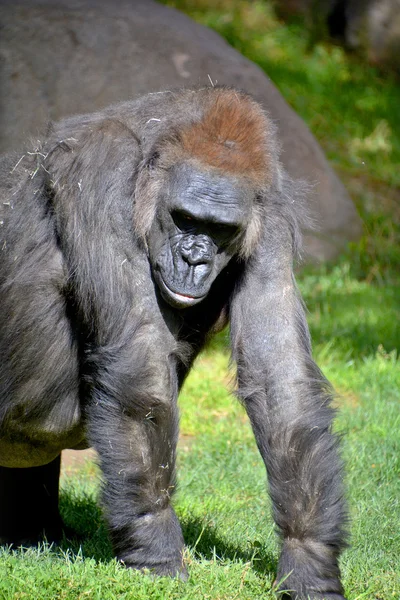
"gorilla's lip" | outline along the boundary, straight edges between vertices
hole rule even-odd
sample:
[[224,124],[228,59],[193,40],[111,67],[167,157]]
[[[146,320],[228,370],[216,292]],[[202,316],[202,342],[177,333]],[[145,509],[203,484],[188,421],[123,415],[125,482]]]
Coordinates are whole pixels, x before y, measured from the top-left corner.
[[158,281],[159,287],[164,299],[168,301],[172,305],[179,308],[185,308],[193,306],[199,303],[205,298],[205,294],[200,297],[195,297],[175,292],[168,286],[159,272]]

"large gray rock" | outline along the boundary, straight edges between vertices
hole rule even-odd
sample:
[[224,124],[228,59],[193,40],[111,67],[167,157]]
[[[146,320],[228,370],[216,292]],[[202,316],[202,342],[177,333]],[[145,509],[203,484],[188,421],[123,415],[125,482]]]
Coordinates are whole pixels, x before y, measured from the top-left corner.
[[360,220],[344,187],[327,162],[321,149],[305,124],[287,104],[271,82],[260,69],[233,49],[216,33],[194,22],[183,14],[149,0],[13,0],[0,0],[1,42],[0,48],[1,66],[0,80],[2,108],[0,115],[0,152],[18,148],[27,136],[40,136],[48,121],[70,114],[94,111],[111,103],[140,95],[146,92],[164,90],[172,87],[209,84],[209,80],[242,88],[263,104],[278,124],[283,147],[282,161],[293,176],[308,179],[316,185],[310,202],[319,227],[319,233],[306,233],[306,250],[310,258],[325,259],[334,257],[348,240],[357,238],[361,231]]

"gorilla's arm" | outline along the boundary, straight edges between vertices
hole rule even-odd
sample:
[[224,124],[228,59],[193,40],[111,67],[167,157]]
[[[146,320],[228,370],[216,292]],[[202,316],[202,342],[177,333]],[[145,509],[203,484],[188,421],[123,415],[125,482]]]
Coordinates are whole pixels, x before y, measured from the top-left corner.
[[106,119],[79,136],[79,142],[56,148],[48,159],[48,169],[57,185],[53,200],[59,240],[69,273],[71,314],[79,340],[81,379],[84,390],[88,442],[98,451],[105,482],[103,495],[112,540],[117,557],[129,566],[152,568],[156,573],[175,575],[183,570],[181,553],[183,541],[179,525],[169,502],[174,486],[175,451],[178,434],[178,422],[176,402],[178,387],[174,360],[175,340],[168,328],[159,307],[147,257],[134,235],[132,216],[132,203],[135,187],[135,170],[140,159],[140,150],[132,132],[116,120]]
[[251,262],[232,304],[231,316],[233,353],[238,365],[239,393],[245,404],[260,452],[267,468],[274,515],[283,543],[277,579],[285,579],[281,589],[294,590],[303,597],[322,598],[342,598],[337,558],[344,544],[343,523],[345,519],[345,510],[342,496],[341,465],[337,455],[335,436],[330,432],[333,411],[330,407],[331,396],[329,386],[311,357],[309,334],[302,305],[297,292],[292,271],[293,237],[287,222],[276,209],[267,219],[262,242]]

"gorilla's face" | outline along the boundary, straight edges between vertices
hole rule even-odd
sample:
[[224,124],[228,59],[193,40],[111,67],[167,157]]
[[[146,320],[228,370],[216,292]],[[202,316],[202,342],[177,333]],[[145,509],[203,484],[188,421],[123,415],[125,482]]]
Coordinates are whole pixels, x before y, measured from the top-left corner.
[[166,196],[166,202],[160,202],[159,206],[167,207],[158,212],[149,237],[150,258],[154,277],[165,301],[176,308],[188,308],[200,302],[207,296],[213,282],[234,255],[238,254],[251,211],[251,195],[245,183],[239,183],[236,179],[197,169],[190,165],[184,164],[171,170],[166,188],[160,192]]

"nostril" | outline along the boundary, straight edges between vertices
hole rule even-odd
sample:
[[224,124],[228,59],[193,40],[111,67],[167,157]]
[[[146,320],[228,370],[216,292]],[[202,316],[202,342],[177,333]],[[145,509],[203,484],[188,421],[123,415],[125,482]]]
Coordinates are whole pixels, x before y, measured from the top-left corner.
[[196,265],[209,262],[210,258],[206,256],[203,250],[195,249],[197,248],[192,248],[190,251],[182,250],[181,254],[182,254],[183,259],[187,261],[191,265]]
[[197,246],[193,246],[191,251],[186,258],[187,258],[188,262],[193,265],[204,264],[208,262],[209,262],[209,257],[207,256],[207,252],[204,248]]
[[209,243],[202,240],[190,239],[186,239],[181,245],[181,254],[184,259],[191,265],[195,266],[201,264],[205,264],[209,263],[212,258],[212,254]]

